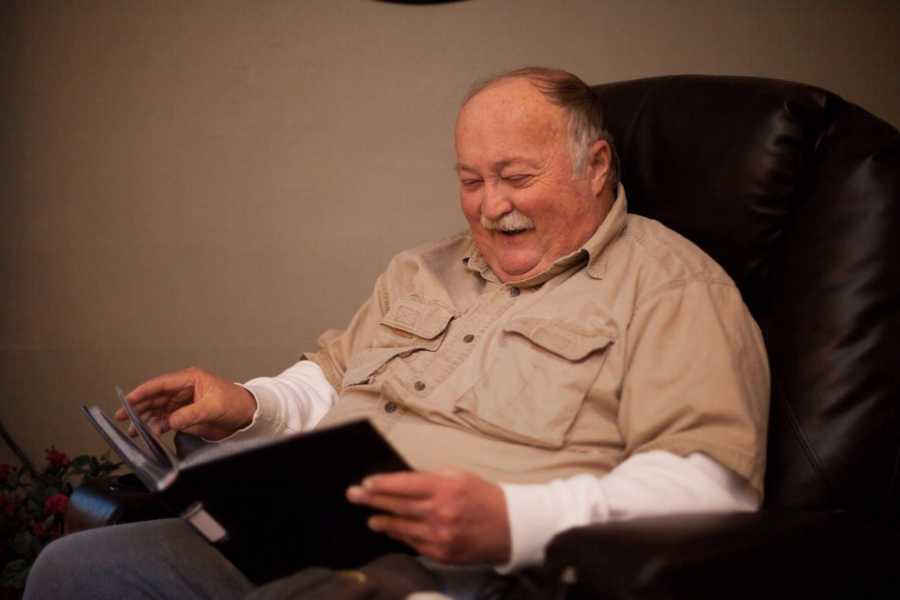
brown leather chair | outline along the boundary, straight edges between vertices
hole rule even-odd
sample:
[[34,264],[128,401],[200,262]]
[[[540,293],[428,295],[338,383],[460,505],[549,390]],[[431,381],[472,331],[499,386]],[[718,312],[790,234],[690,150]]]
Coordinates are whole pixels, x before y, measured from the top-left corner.
[[755,77],[673,76],[595,86],[604,104],[619,153],[631,211],[659,220],[697,243],[725,267],[738,284],[765,337],[772,371],[772,396],[764,509],[761,513],[648,519],[574,529],[559,535],[549,546],[545,574],[571,583],[569,598],[692,598],[898,597],[898,491],[900,466],[900,134],[888,124],[822,88]]

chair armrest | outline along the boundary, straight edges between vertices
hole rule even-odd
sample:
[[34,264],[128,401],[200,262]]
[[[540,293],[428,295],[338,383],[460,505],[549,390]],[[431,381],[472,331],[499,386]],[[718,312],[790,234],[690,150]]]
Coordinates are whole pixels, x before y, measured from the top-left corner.
[[114,523],[120,522],[124,507],[121,503],[110,501],[108,489],[113,480],[106,478],[83,484],[73,491],[67,507],[64,522],[64,533],[66,534]]
[[127,474],[118,477],[97,479],[83,484],[74,490],[70,498],[64,521],[64,530],[66,534],[86,529],[121,523],[139,521],[171,516],[161,502],[157,494],[149,492],[133,474]]
[[897,532],[891,527],[870,524],[847,515],[824,513],[778,510],[753,513],[707,514],[640,519],[602,524],[568,530],[555,537],[548,546],[544,570],[551,576],[572,582],[569,598],[639,599],[670,599],[795,597],[800,598],[897,597],[900,584],[895,566],[898,546]]

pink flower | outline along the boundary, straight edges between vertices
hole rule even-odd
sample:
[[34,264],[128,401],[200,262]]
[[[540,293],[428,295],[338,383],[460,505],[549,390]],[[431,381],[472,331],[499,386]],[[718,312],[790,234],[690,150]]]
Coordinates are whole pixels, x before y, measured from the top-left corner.
[[64,514],[68,505],[69,499],[65,494],[59,493],[45,499],[44,512],[46,515],[55,514]]
[[57,469],[63,468],[69,465],[71,461],[67,455],[51,446],[50,448],[46,449],[46,458],[49,464],[50,468]]
[[34,521],[31,526],[32,533],[35,537],[40,538],[44,537],[46,532],[42,523]]

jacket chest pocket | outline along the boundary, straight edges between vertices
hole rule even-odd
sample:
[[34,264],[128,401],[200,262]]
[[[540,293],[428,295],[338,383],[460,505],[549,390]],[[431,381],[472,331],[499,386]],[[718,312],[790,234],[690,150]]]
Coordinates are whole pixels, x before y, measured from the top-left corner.
[[352,358],[342,381],[342,387],[371,383],[371,378],[386,367],[389,362],[397,358],[403,359],[423,351],[436,351],[442,342],[449,325],[455,314],[442,305],[411,297],[402,299],[385,314],[379,324],[369,348],[359,352]]
[[505,325],[499,337],[493,360],[471,389],[456,404],[456,415],[468,424],[489,435],[513,441],[551,449],[560,449],[589,389],[600,372],[615,338],[614,329],[601,323],[564,321],[538,318],[518,318]]

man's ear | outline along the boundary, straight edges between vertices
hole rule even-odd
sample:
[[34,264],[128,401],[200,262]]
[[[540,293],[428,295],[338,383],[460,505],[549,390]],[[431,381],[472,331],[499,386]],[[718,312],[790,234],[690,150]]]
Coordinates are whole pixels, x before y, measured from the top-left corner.
[[595,197],[600,197],[608,183],[610,174],[612,157],[610,145],[604,140],[599,139],[590,146],[588,153],[588,175],[590,179],[592,191]]

